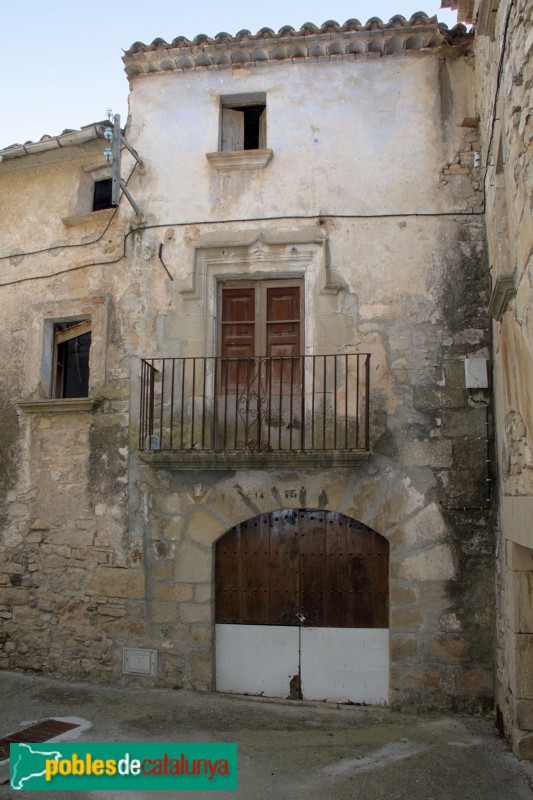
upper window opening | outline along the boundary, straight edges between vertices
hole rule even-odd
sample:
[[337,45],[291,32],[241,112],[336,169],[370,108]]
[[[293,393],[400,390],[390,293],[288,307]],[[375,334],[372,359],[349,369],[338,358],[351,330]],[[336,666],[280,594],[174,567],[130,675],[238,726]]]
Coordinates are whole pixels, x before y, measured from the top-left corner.
[[242,104],[244,103],[232,104],[228,103],[222,105],[222,151],[231,151],[254,150],[266,148],[266,103]]
[[59,322],[54,325],[54,375],[53,398],[63,398],[88,397],[89,391],[89,354],[91,343],[91,320],[78,321],[69,322]]
[[106,178],[106,179],[95,181],[94,185],[93,202],[92,211],[98,211],[103,209],[112,208],[112,178]]

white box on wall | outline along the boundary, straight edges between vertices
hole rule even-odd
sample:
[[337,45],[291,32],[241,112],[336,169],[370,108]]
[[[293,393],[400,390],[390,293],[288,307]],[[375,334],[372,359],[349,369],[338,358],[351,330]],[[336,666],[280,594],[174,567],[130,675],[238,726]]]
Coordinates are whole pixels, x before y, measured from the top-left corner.
[[465,358],[465,387],[469,389],[485,389],[489,388],[488,375],[488,360],[484,358],[475,357],[477,358]]

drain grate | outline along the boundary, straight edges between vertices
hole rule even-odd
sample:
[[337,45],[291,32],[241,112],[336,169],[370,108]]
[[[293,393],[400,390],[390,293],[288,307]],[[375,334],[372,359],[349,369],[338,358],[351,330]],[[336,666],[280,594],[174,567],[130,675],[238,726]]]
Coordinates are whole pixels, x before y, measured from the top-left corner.
[[0,739],[0,761],[4,760],[9,758],[9,747],[11,743],[39,743],[47,741],[69,730],[79,727],[79,724],[66,722],[54,719],[48,719],[30,726]]

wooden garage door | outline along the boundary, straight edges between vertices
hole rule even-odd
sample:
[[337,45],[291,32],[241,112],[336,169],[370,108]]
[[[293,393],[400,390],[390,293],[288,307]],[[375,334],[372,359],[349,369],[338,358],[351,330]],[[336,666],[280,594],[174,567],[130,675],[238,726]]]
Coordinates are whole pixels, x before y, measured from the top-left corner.
[[297,614],[304,616],[306,626],[336,628],[388,628],[388,541],[363,524],[341,514],[330,512],[289,509],[260,516],[236,526],[216,544],[216,623],[287,626],[300,624]]

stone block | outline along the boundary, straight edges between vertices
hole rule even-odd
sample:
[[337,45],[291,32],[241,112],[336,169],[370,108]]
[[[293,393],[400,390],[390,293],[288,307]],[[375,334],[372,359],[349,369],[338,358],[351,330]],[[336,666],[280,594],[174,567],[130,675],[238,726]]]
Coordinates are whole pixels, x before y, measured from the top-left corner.
[[530,732],[526,732],[515,729],[512,734],[512,744],[515,755],[520,759],[531,761],[533,758],[533,734]]
[[507,572],[512,582],[513,604],[513,612],[510,622],[513,632],[522,634],[527,633],[533,634],[533,571],[519,571],[515,572]]
[[468,656],[469,649],[469,644],[461,638],[448,638],[440,637],[433,639],[430,643],[427,651],[429,659],[439,662],[454,663]]
[[463,410],[444,410],[442,414],[442,431],[444,436],[449,437],[479,437],[486,438],[486,413],[484,408],[470,408]]
[[98,613],[103,616],[120,617],[124,617],[126,613],[126,610],[124,606],[117,605],[113,604],[104,604],[98,606]]
[[448,533],[447,528],[439,508],[435,503],[431,503],[414,516],[407,520],[400,526],[393,531],[390,536],[391,541],[396,545],[416,545],[421,543],[441,540],[446,537]]
[[37,518],[31,522],[29,526],[30,530],[35,531],[48,531],[55,527],[58,524],[53,524],[50,522],[41,518]]
[[152,551],[153,555],[156,560],[170,560],[174,561],[176,548],[175,543],[159,540],[152,540]]
[[393,665],[390,672],[390,682],[391,690],[402,690],[406,688],[416,687],[425,688],[429,687],[434,688],[438,688],[441,683],[441,670],[435,667],[425,666],[406,666],[404,667]]
[[[486,479],[486,470],[487,448],[486,438],[482,437],[477,439],[465,438],[460,438],[453,440],[452,453],[454,466],[462,471],[470,471],[475,472],[477,476]],[[476,475],[472,480],[476,481]]]
[[10,575],[22,575],[24,572],[24,566],[20,564],[8,561],[0,565],[0,573],[4,573]]
[[521,634],[512,637],[510,646],[514,648],[514,662],[515,666],[511,675],[512,690],[517,699],[528,699],[533,698],[533,634]]
[[419,609],[405,608],[393,608],[391,611],[391,617],[390,621],[391,629],[396,630],[419,631],[423,623],[423,614]]
[[391,300],[390,302],[384,303],[375,302],[377,303],[360,304],[359,312],[360,318],[370,320],[390,320],[400,318],[402,313],[401,305],[397,301]]
[[198,508],[195,512],[193,517],[187,528],[185,538],[189,541],[208,546],[212,545],[220,536],[225,530],[221,525],[220,519],[216,519],[202,508]]
[[26,544],[39,544],[43,541],[44,537],[44,532],[38,531],[34,531],[27,534],[26,539]]
[[429,581],[444,581],[454,579],[456,575],[456,570],[450,546],[445,543],[421,548],[407,555],[401,560],[391,561],[391,577],[400,580]]
[[163,674],[168,684],[174,689],[182,689],[184,686],[183,669],[180,657],[168,652],[160,654],[159,669]]
[[213,556],[212,551],[203,548],[189,542],[184,542],[179,549],[179,555],[176,567],[176,573],[175,577],[177,582],[188,583],[203,583],[211,580]]
[[193,688],[199,691],[211,691],[213,687],[213,659],[210,652],[195,652],[192,657],[192,672]]
[[5,588],[1,587],[0,590],[0,605],[9,606],[27,605],[29,600],[29,593],[27,589],[21,587]]
[[457,616],[455,612],[447,611],[441,615],[439,621],[440,627],[443,632],[450,633],[455,633],[460,631],[462,627],[461,623]]
[[190,508],[192,504],[190,497],[177,492],[159,491],[154,491],[153,496],[153,506],[155,511],[160,514],[179,515],[186,514]]
[[144,600],[140,601],[128,601],[128,608],[129,614],[132,618],[136,619],[140,619],[145,618],[146,614],[146,605]]
[[467,391],[463,388],[452,388],[447,386],[439,389],[420,387],[413,387],[413,403],[414,407],[422,411],[427,411],[434,412],[436,416],[440,416],[442,409],[459,408],[464,408],[467,402]]
[[146,621],[123,618],[103,617],[101,623],[107,635],[111,637],[116,637],[117,641],[125,641],[130,634],[137,641],[147,634],[148,627]]
[[102,595],[106,597],[129,598],[144,597],[144,573],[128,569],[124,569],[99,565],[95,571],[87,586],[87,593],[93,595]]
[[517,544],[508,540],[506,542],[506,562],[509,569],[515,571],[533,571],[533,549]]
[[28,508],[25,504],[21,503],[14,503],[9,506],[9,512],[11,516],[18,518],[22,518],[27,516],[28,512]]
[[180,602],[188,601],[192,600],[193,594],[193,588],[191,584],[179,583],[168,583],[158,582],[154,584],[153,591],[153,595],[154,599],[161,600]]
[[477,469],[457,469],[450,472],[449,479],[446,488],[446,506],[464,508],[483,506],[488,502],[488,498],[487,479],[485,469],[485,458],[482,458]]
[[60,595],[57,593],[43,592],[39,592],[37,598],[37,606],[40,610],[53,612],[58,610],[64,602]]
[[414,466],[438,468],[452,467],[452,445],[450,441],[442,440],[415,440],[406,443],[403,453],[403,461],[406,466]]
[[156,561],[151,567],[149,576],[155,580],[167,581],[173,578],[175,566],[173,561]]
[[181,621],[185,623],[209,623],[212,619],[212,609],[211,604],[186,603],[188,604],[180,604],[179,611]]
[[183,532],[183,521],[181,517],[161,516],[163,517],[152,517],[152,535],[154,540],[173,541],[181,539]]
[[20,670],[31,670],[39,673],[42,669],[42,656],[35,654],[22,654],[24,655],[13,654],[10,659],[9,665],[11,669]]
[[155,601],[150,604],[151,612],[151,617],[154,622],[161,623],[173,622],[177,619],[176,604],[172,602]]
[[204,647],[210,647],[213,643],[213,627],[211,624],[199,623],[193,623],[190,627],[190,637],[193,642]]
[[[371,527],[378,532],[391,531],[402,521],[424,506],[425,496],[416,489],[408,478],[397,481],[386,471],[383,475],[372,475],[367,483],[359,485],[354,495],[354,504],[345,513],[357,519],[362,519]],[[368,509],[376,506],[376,511],[369,518]]]
[[522,265],[525,266],[531,254],[533,246],[533,220],[530,209],[527,205],[523,210],[518,229],[518,246],[520,258]]
[[410,605],[418,602],[419,592],[415,587],[399,585],[392,581],[390,584],[390,600],[391,606],[404,605]]
[[447,388],[454,389],[464,389],[465,384],[464,361],[450,362],[445,363],[445,384]]
[[194,591],[194,598],[196,602],[201,603],[209,602],[212,600],[214,592],[214,586],[210,583],[198,584],[200,585],[195,586]]
[[533,731],[533,698],[529,699],[519,699],[515,701],[515,709],[514,714],[517,727],[524,730]]
[[55,530],[53,531],[48,531],[45,536],[45,541],[50,544],[59,545],[67,545],[79,547],[84,547],[91,546],[94,541],[94,533],[86,530]]
[[492,692],[494,689],[494,674],[493,670],[478,668],[466,668],[461,672],[460,679],[460,689],[488,692]]
[[419,651],[419,647],[418,640],[413,637],[400,636],[393,634],[390,642],[391,652],[390,657],[392,663],[396,662],[409,661],[417,659]]

